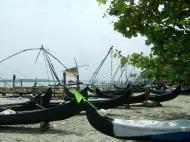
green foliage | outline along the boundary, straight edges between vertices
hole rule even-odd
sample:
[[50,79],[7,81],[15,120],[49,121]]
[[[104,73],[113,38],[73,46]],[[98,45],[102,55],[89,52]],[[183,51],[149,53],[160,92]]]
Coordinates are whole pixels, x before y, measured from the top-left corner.
[[[139,34],[147,38],[145,43],[148,45],[153,45],[151,49],[152,54],[148,56],[144,56],[142,53],[140,54],[135,53],[125,58],[118,51],[116,56],[121,58],[122,63],[128,63],[142,69],[142,74],[147,74],[147,76],[151,76],[158,79],[161,78],[165,78],[170,80],[173,82],[190,82],[190,63],[190,4],[189,0],[138,0],[137,2],[133,0],[111,0],[110,6],[107,11],[111,16],[115,16],[119,19],[114,23],[114,29],[120,33],[127,38],[135,37]],[[105,4],[107,0],[98,0],[100,3]]]
[[98,4],[106,4],[107,0],[98,0],[96,1],[100,3]]

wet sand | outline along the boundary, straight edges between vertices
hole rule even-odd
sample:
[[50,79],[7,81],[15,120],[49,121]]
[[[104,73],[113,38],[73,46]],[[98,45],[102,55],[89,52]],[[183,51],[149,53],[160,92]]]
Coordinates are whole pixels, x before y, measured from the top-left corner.
[[[44,131],[39,129],[39,124],[25,125],[4,126],[0,126],[0,142],[121,142],[126,141],[107,136],[101,133],[96,130],[89,124],[87,118],[86,120],[85,112],[82,112],[78,115],[73,117],[66,120],[51,122],[51,126],[53,127],[48,130]],[[128,110],[124,106],[112,109],[107,110],[109,116],[113,118],[130,119],[142,119],[161,120],[184,119],[190,119],[189,105],[190,101],[190,96],[185,96],[181,95],[176,98],[170,101],[162,103],[162,107],[147,108],[136,105],[132,105]],[[6,103],[15,101],[22,101],[22,99],[11,99],[13,100],[8,99],[4,99],[0,98],[0,103]],[[128,142],[134,142],[133,140]]]

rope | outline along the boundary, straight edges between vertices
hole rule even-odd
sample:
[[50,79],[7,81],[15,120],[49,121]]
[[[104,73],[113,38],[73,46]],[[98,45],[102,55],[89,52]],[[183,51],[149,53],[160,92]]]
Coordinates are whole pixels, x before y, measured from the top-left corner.
[[[57,61],[66,69],[68,69],[60,60],[50,53],[46,50],[42,50],[51,56]],[[44,48],[43,47],[43,49],[44,49]]]
[[115,72],[113,75],[112,82],[116,76],[116,75],[118,71],[121,66],[121,63],[120,63]]
[[56,78],[59,83],[59,80],[56,73],[53,65],[51,61],[47,55],[47,57],[48,61],[47,59],[49,67],[52,74],[52,77],[55,77],[54,80],[55,84],[56,83],[55,78]]
[[112,76],[113,77],[112,75],[113,71],[113,55],[112,57],[113,53],[113,47],[111,50],[111,84],[113,80]]
[[78,75],[79,74],[78,67],[75,57],[74,59],[77,70]]
[[53,74],[53,70],[52,72],[50,61],[48,59],[47,55],[44,53],[47,63],[48,67],[49,67],[52,78],[54,82],[55,84],[56,82]]
[[50,80],[48,68],[48,64],[46,60],[46,58],[44,54],[44,51],[43,53],[44,60],[45,62],[46,70],[48,78],[48,83],[50,84],[50,81],[49,80]]
[[113,46],[111,46],[108,52],[98,67],[93,74],[88,84],[91,84],[89,83],[93,84],[95,79],[99,72],[102,66],[110,53],[113,48]]
[[4,80],[4,83],[10,87],[12,86],[8,84],[6,80],[1,77],[0,78],[3,82]]
[[35,65],[36,64],[39,56],[41,52],[42,49],[42,47],[39,51],[35,61]]
[[[44,52],[46,59],[50,69],[52,76],[53,77],[54,76],[59,83],[60,85],[61,83],[58,77],[54,67],[49,57],[46,52]],[[44,50],[43,49],[43,51],[44,51]]]
[[[135,70],[135,67],[133,67],[130,72],[129,74],[130,74]],[[130,75],[127,77],[127,82],[129,79]]]
[[120,76],[119,76],[118,81],[118,83],[121,78],[126,68],[127,67],[124,67],[121,72]]

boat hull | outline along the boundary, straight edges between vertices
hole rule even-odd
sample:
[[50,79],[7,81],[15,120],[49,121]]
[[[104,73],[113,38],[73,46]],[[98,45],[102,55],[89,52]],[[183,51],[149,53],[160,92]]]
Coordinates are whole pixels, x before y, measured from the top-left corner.
[[68,102],[70,103],[59,105],[58,105],[55,107],[46,109],[27,111],[16,111],[16,114],[0,115],[0,125],[9,125],[24,124],[41,123],[39,122],[45,121],[45,122],[62,120],[66,119],[78,114],[82,109],[78,106],[76,102]]
[[158,141],[189,141],[190,139],[190,120],[178,120],[164,121],[144,120],[123,120],[113,119],[105,116],[105,117],[101,116],[94,108],[87,104],[87,103],[83,102],[84,107],[86,112],[87,118],[92,127],[93,127],[100,132],[115,138],[131,140],[137,140]]

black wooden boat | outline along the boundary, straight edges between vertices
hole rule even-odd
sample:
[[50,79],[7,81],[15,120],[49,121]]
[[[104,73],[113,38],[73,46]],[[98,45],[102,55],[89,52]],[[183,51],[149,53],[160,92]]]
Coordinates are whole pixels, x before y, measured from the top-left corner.
[[[64,91],[65,98],[63,99],[66,101],[70,101],[75,100],[75,99],[73,95],[68,89],[66,86],[64,89],[65,93]],[[86,87],[82,90],[79,92],[83,94],[85,98],[93,97],[96,95],[90,95],[89,96],[88,91],[91,90],[88,86]]]
[[[102,108],[107,109],[116,107],[124,104],[128,104],[128,101],[132,93],[132,89],[130,88],[126,88],[124,89],[120,92],[121,94],[120,96],[113,98],[112,98],[108,100],[101,100],[93,101],[89,100],[89,102],[90,102],[98,108],[98,109]],[[68,96],[73,96],[74,98],[74,94],[70,92],[66,87],[65,90],[65,91]],[[82,94],[85,96],[86,96],[86,94]]]
[[166,93],[154,95],[151,95],[147,96],[146,91],[144,94],[135,96],[131,96],[129,103],[131,104],[136,103],[141,103],[146,100],[149,100],[157,102],[163,102],[171,100],[175,98],[180,94],[181,90],[181,85],[178,85],[175,90]]
[[22,124],[26,124],[39,123],[43,121],[47,122],[54,121],[63,120],[69,118],[78,114],[83,109],[75,102],[77,101],[72,101],[65,104],[57,105],[56,106],[56,107],[44,109],[35,110],[27,111],[15,111],[15,114],[11,114],[3,115],[5,114],[0,114],[0,125],[11,125]]
[[6,110],[7,109],[11,109],[16,111],[31,110],[39,109],[40,107],[38,106],[47,107],[52,97],[52,90],[50,86],[42,96],[41,94],[36,96],[29,101],[21,103],[16,103],[8,104],[0,105],[0,111]]
[[149,98],[147,98],[147,97],[149,93],[147,95],[147,92],[142,93],[144,94],[134,96],[133,94],[131,97],[130,96],[128,103],[129,101],[129,104],[141,103]]
[[[52,92],[51,88],[48,88],[44,95],[41,96],[41,95],[36,96],[30,101],[25,102],[21,103],[14,103],[10,104],[0,105],[0,112],[4,111],[4,110],[8,109],[16,111],[22,111],[35,110],[45,108],[50,108],[55,107],[59,105],[60,105],[61,102],[50,102],[50,101],[52,97]],[[74,97],[73,99],[73,94],[69,93],[67,93],[65,100],[66,101],[74,101],[75,99]],[[86,93],[87,95],[87,88],[84,89],[80,92],[85,95]]]
[[113,90],[101,90],[97,88],[95,89],[95,93],[97,97],[102,98],[112,98],[117,97],[121,95],[123,90],[126,89],[131,88],[132,90],[132,88],[131,84],[128,84],[125,88]]
[[[148,97],[147,92],[144,93],[140,95],[135,96],[131,96],[128,101],[129,104],[140,103],[141,103],[146,100],[149,100],[159,102],[163,102],[171,100],[177,97],[181,92],[181,85],[178,85],[175,90],[166,93],[154,95],[149,95]],[[99,90],[99,95],[100,93],[103,97],[103,95],[108,97],[109,96],[111,95],[103,93]]]
[[169,90],[161,90],[150,88],[150,92],[154,94],[163,94],[169,92]]
[[[145,90],[144,86],[140,85],[134,85],[129,83],[128,86],[130,84],[133,90],[133,92],[137,93],[138,92],[144,92]],[[118,89],[123,89],[124,87],[117,86],[115,83],[114,85],[113,85],[115,89],[120,90]]]
[[111,100],[98,101],[94,101],[96,102],[91,101],[93,105],[94,104],[98,109],[102,108],[107,109],[114,108],[120,106],[124,104],[128,104],[128,100],[130,99],[132,93],[132,89],[130,88],[125,88],[121,93],[121,95],[117,97],[113,98],[109,99]]
[[[123,104],[127,104],[130,96],[131,96],[132,90],[130,88],[126,88],[120,93],[122,93],[121,95],[112,99],[106,100],[93,100],[89,102],[91,102],[99,108],[106,108],[104,109],[113,108],[119,106]],[[3,111],[7,109],[8,108],[12,110],[17,111],[32,110],[41,109],[41,106],[40,106],[34,102],[31,101],[31,102],[24,103],[16,105],[14,105],[7,107],[2,107],[1,106],[0,111]],[[74,95],[66,88],[65,87],[65,92],[68,97],[68,101],[75,101]],[[57,106],[61,103],[57,102],[51,102],[46,105],[42,107],[48,108],[52,108]],[[84,90],[81,91],[82,94],[84,94],[84,96],[88,96],[85,94],[87,93],[85,88]]]
[[82,103],[78,105],[80,106],[81,104],[84,108],[86,112],[87,118],[92,127],[104,134],[108,135],[112,137],[123,139],[131,140],[162,141],[189,141],[190,139],[190,120],[183,120],[185,119],[177,120],[160,121],[152,120],[129,120],[113,119],[106,116],[103,116],[100,112],[100,115],[97,110],[86,102],[87,101],[81,101]]
[[181,93],[181,94],[186,95],[186,94],[190,94],[190,87],[189,86],[185,88],[182,88]]
[[122,89],[124,88],[119,86],[115,84],[113,85],[115,89]]
[[52,97],[52,88],[50,87],[48,87],[44,94],[38,94],[35,96],[29,96],[30,101],[25,102],[21,103],[16,103],[6,104],[0,105],[0,107],[3,107],[15,105],[19,105],[25,103],[27,103],[33,101],[37,103],[40,99],[42,99],[42,103],[45,105],[48,104]]
[[94,89],[93,89],[88,86],[83,89],[85,89],[91,93],[94,93],[95,92]]
[[112,98],[120,96],[122,93],[123,89],[113,91],[107,92],[106,90],[106,92],[101,90],[97,88],[96,87],[95,92],[97,97],[102,98]]
[[152,95],[150,95],[148,99],[154,101],[159,102],[163,102],[171,100],[177,97],[181,92],[181,85],[179,85],[175,88],[177,89],[173,89],[175,90],[162,94]]

